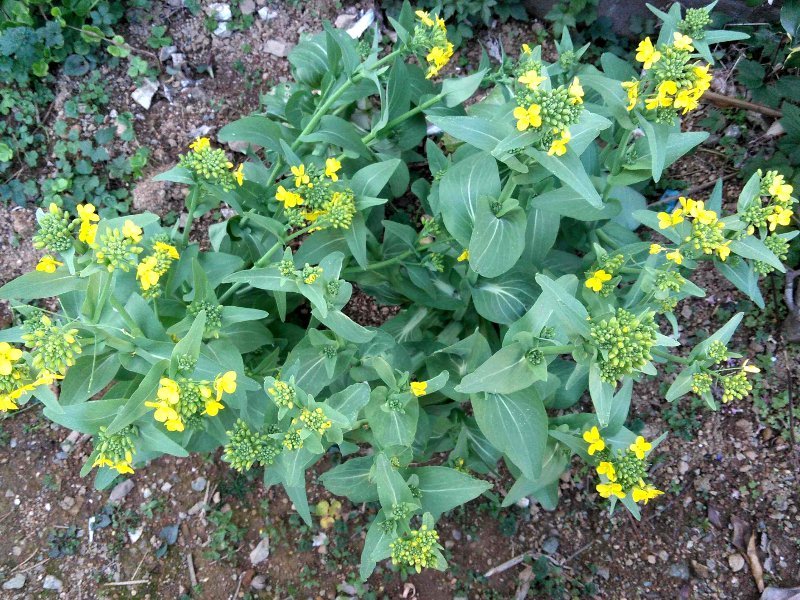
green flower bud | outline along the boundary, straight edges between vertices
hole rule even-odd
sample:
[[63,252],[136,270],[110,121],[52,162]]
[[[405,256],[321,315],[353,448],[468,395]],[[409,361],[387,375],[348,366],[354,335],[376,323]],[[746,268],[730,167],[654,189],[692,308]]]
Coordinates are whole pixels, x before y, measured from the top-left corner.
[[693,375],[692,386],[692,390],[695,394],[700,395],[710,391],[713,381],[713,380],[710,374],[704,372],[702,373],[697,373]]
[[390,543],[391,555],[393,564],[414,568],[418,573],[423,568],[435,567],[438,561],[437,552],[441,547],[438,543],[439,536],[437,532],[423,525],[419,530],[414,530]]
[[227,191],[235,188],[237,184],[232,170],[233,166],[223,150],[219,148],[205,147],[198,151],[193,151],[179,157],[178,165],[192,172],[197,180],[218,185]]
[[269,395],[277,406],[290,409],[293,408],[297,400],[296,390],[292,384],[275,379],[272,387],[267,390]]
[[221,320],[222,314],[222,306],[212,302],[204,300],[196,300],[188,307],[187,311],[191,316],[196,317],[202,311],[206,311],[206,317],[204,333],[204,338],[218,338],[220,330],[222,326]]
[[33,238],[33,246],[37,249],[46,249],[52,252],[63,253],[73,247],[73,240],[72,233],[73,225],[68,212],[62,210],[53,203],[51,203],[48,211],[38,215],[38,221],[39,229]]
[[678,26],[678,30],[694,40],[702,40],[705,36],[705,28],[712,22],[708,11],[703,8],[688,8],[686,12],[684,19],[679,22]]
[[718,340],[714,340],[709,346],[706,352],[707,356],[714,361],[714,365],[722,362],[728,359],[728,351],[726,345],[722,342]]
[[650,348],[655,344],[657,328],[652,313],[646,313],[640,317],[620,308],[612,318],[591,324],[590,334],[600,352],[599,363],[602,380],[612,383],[642,367],[651,359]]
[[223,460],[230,463],[233,469],[241,472],[249,469],[255,464],[266,467],[274,463],[275,459],[280,452],[279,446],[266,434],[251,431],[245,422],[239,419],[235,424],[232,431],[227,432],[230,439],[224,448]]
[[124,235],[120,229],[108,229],[100,236],[100,241],[95,248],[95,257],[98,264],[105,265],[109,272],[118,269],[126,272],[137,265],[138,259],[138,255],[144,250],[132,238]]
[[28,333],[22,335],[22,339],[31,352],[33,366],[36,370],[54,373],[65,374],[68,368],[75,364],[76,356],[81,353],[81,347],[76,338],[78,329],[68,329],[52,322],[48,316],[40,315],[37,326]]
[[722,402],[727,403],[733,400],[739,400],[744,398],[752,391],[753,387],[751,383],[748,379],[745,370],[740,370],[736,374],[722,377],[721,381],[723,389]]

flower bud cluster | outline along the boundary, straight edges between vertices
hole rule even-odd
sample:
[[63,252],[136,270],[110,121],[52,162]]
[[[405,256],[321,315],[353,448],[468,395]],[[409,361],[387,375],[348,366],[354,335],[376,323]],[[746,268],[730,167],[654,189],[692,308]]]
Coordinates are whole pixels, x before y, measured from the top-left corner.
[[243,420],[237,419],[232,431],[228,431],[229,440],[224,448],[223,460],[231,464],[232,468],[241,472],[248,470],[255,464],[264,467],[272,465],[281,450],[278,444],[265,433],[251,431]]
[[437,551],[441,549],[438,532],[423,525],[419,530],[413,530],[390,543],[392,564],[413,568],[418,572],[425,568],[435,567],[438,561]]
[[37,249],[46,249],[52,252],[63,253],[73,247],[73,242],[72,231],[74,227],[68,212],[60,209],[55,203],[51,203],[47,212],[37,214],[39,228],[37,232],[33,237],[33,246]]
[[52,320],[41,312],[33,322],[29,320],[26,324],[26,332],[21,338],[30,352],[33,366],[36,370],[51,373],[65,374],[68,368],[75,364],[76,358],[81,352],[81,346],[77,339],[78,329],[68,328],[52,321]]
[[705,36],[705,29],[711,22],[711,18],[709,12],[706,8],[688,8],[683,19],[678,23],[678,31],[696,40],[702,40]]
[[234,171],[234,166],[221,148],[212,148],[208,139],[200,137],[190,144],[190,152],[184,155],[180,155],[178,163],[181,167],[188,169],[198,181],[218,185],[226,191],[232,190],[237,184],[241,186],[243,177],[241,167]]
[[604,381],[612,383],[642,367],[651,359],[650,350],[656,341],[656,327],[653,313],[646,313],[638,317],[620,307],[612,318],[591,323],[590,336],[600,351],[599,362],[601,377]]
[[137,432],[135,427],[128,426],[113,434],[109,434],[106,427],[100,426],[95,443],[96,456],[92,467],[107,467],[115,470],[121,474],[133,474],[132,462],[135,449],[133,440]]
[[220,330],[222,326],[222,314],[223,308],[220,304],[206,300],[195,300],[188,306],[187,313],[195,318],[201,311],[205,311],[206,318],[205,322],[204,335],[205,338],[218,338]]

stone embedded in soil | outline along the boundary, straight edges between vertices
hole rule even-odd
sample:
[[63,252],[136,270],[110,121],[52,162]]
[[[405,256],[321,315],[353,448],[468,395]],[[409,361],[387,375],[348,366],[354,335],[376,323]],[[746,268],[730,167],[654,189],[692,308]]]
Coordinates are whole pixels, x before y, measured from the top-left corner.
[[268,537],[263,537],[256,547],[250,552],[250,560],[253,565],[256,565],[264,561],[269,557],[270,551],[270,543]]
[[2,588],[5,590],[16,590],[21,589],[24,587],[26,580],[26,576],[20,573],[16,575],[4,582]]
[[258,10],[258,15],[261,20],[266,21],[276,18],[278,15],[277,11],[271,10],[266,5]]
[[230,5],[222,2],[216,2],[208,5],[205,10],[208,15],[211,16],[218,21],[230,21],[232,18],[232,11]]
[[560,541],[558,537],[552,536],[546,539],[542,544],[542,551],[546,554],[550,555],[555,554],[559,547]]
[[269,40],[264,43],[262,47],[262,51],[279,57],[287,57],[289,49],[289,45],[285,42],[280,40]]
[[205,489],[207,482],[206,478],[202,477],[195,478],[191,483],[191,488],[197,492],[201,492]]
[[241,0],[239,4],[239,9],[243,15],[252,15],[256,9],[256,5],[254,0]]
[[60,591],[62,590],[63,584],[61,580],[51,575],[46,575],[43,584],[43,588],[47,590]]
[[676,563],[671,565],[669,569],[669,576],[676,578],[683,580],[688,580],[690,577],[690,573],[688,565],[685,563]]
[[739,553],[735,553],[728,556],[728,563],[730,567],[733,572],[738,572],[744,568],[745,560]]
[[266,577],[263,575],[257,575],[251,580],[250,587],[259,591],[266,589]]
[[152,98],[158,90],[159,86],[158,82],[146,78],[141,86],[132,92],[131,96],[134,101],[148,111],[152,103]]
[[229,27],[227,22],[218,22],[218,26],[212,33],[217,37],[223,39],[231,36],[232,32]]
[[159,59],[162,63],[167,61],[171,55],[177,52],[177,46],[172,45],[170,46],[166,46],[159,49]]
[[114,487],[109,496],[109,503],[121,502],[134,488],[134,482],[130,479],[126,479]]

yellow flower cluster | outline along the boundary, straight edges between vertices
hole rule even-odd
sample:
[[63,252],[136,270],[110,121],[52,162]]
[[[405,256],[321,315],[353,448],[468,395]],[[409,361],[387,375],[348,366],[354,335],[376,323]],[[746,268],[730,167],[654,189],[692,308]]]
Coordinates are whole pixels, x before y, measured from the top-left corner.
[[421,382],[413,381],[410,384],[410,390],[414,396],[419,397],[426,395],[428,386],[428,383],[425,381]]
[[47,370],[40,365],[38,377],[31,379],[29,366],[22,360],[24,355],[23,351],[6,342],[0,342],[0,413],[18,409],[18,401],[26,394],[43,385],[51,385],[58,379],[63,379],[63,376]]
[[629,102],[626,110],[631,111],[638,105],[640,96],[645,95],[644,107],[650,111],[657,111],[656,120],[660,122],[670,121],[679,110],[683,115],[697,108],[701,97],[710,87],[711,82],[710,65],[699,62],[690,62],[695,50],[691,38],[679,32],[674,32],[672,44],[655,47],[648,37],[641,41],[637,48],[636,60],[642,63],[646,73],[641,80],[635,79],[620,83],[627,93]]
[[144,406],[155,409],[154,419],[164,424],[168,431],[184,431],[187,419],[195,420],[199,414],[214,416],[224,407],[221,401],[224,394],[232,394],[237,390],[236,375],[235,371],[228,371],[217,376],[212,384],[207,381],[193,381],[185,379],[178,381],[165,377],[160,380],[155,401],[146,401]]
[[234,170],[234,163],[229,160],[223,150],[219,148],[215,149],[211,147],[210,139],[203,137],[198,137],[189,146],[191,152],[179,157],[179,166],[188,169],[199,181],[216,184],[227,190],[233,189],[235,184],[242,186],[244,181],[243,163]]
[[145,292],[149,292],[159,284],[159,278],[168,272],[172,262],[179,259],[180,255],[175,247],[162,241],[157,241],[153,246],[153,253],[141,260],[137,267],[137,272],[136,276],[139,281],[141,289]]
[[666,258],[676,264],[681,265],[685,255],[696,256],[704,254],[708,255],[716,253],[720,260],[725,261],[730,254],[730,248],[731,240],[726,239],[724,233],[725,225],[718,217],[717,212],[705,208],[705,202],[683,197],[679,198],[680,207],[671,212],[661,212],[657,215],[660,229],[669,229],[687,221],[691,224],[691,233],[684,238],[685,243],[676,248],[670,249],[659,244],[652,244],[650,248],[650,254],[658,254],[666,251]]
[[424,53],[428,67],[426,78],[430,79],[437,76],[441,70],[446,66],[452,57],[454,49],[453,45],[447,38],[447,30],[444,19],[435,15],[431,16],[427,11],[419,10],[415,14],[421,23],[415,29],[411,45],[412,48]]
[[634,501],[646,504],[664,493],[644,481],[647,470],[646,458],[652,449],[652,444],[646,441],[644,437],[638,436],[625,452],[613,455],[601,435],[596,426],[583,433],[583,439],[588,445],[587,452],[590,456],[597,457],[599,461],[595,468],[600,480],[596,486],[596,490],[602,498],[613,498],[624,499],[629,493]]
[[313,223],[318,226],[311,230],[327,228],[349,228],[356,210],[354,194],[349,188],[342,189],[342,184],[337,184],[342,163],[336,158],[330,157],[326,159],[324,169],[311,165],[302,164],[291,167],[291,176],[289,181],[293,180],[294,186],[290,190],[282,184],[278,186],[275,196],[276,200],[282,204],[291,225],[300,226]]

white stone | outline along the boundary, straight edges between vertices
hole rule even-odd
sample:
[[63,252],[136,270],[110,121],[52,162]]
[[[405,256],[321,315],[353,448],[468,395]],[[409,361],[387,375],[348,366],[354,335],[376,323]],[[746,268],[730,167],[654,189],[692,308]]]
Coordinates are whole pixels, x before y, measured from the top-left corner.
[[119,502],[125,498],[134,488],[134,482],[130,479],[126,479],[114,487],[109,496],[109,502]]
[[263,537],[256,547],[250,552],[250,560],[253,565],[256,565],[264,561],[269,557],[270,551],[269,537]]
[[149,79],[145,79],[143,84],[131,93],[132,99],[146,110],[149,110],[152,103],[152,99],[159,88],[158,82]]
[[26,577],[23,573],[19,573],[3,583],[2,588],[5,590],[15,590],[22,589],[24,586],[26,581]]
[[268,21],[275,18],[278,14],[277,11],[270,10],[268,6],[264,6],[258,10],[258,15],[261,20]]
[[207,5],[206,9],[206,13],[214,17],[218,21],[230,21],[232,18],[232,11],[230,5],[222,2],[218,2]]
[[280,57],[287,57],[289,48],[287,43],[283,41],[277,40],[269,40],[263,44],[263,51],[270,54]]

